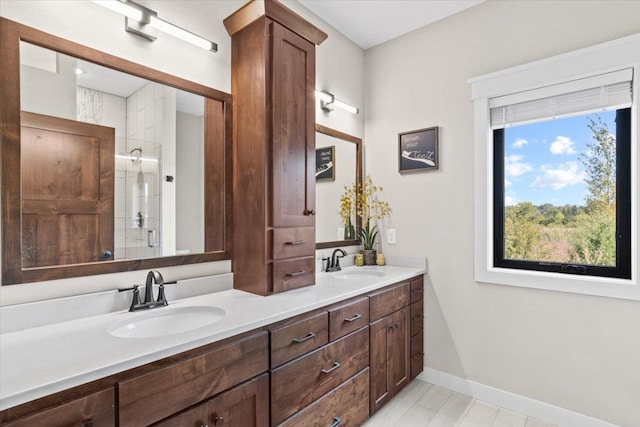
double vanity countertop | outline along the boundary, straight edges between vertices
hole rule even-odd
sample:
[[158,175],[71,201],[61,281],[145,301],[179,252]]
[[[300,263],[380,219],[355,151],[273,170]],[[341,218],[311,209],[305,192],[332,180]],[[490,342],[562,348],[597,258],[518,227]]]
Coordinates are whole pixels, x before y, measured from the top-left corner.
[[[123,310],[44,325],[0,334],[0,411],[35,399],[139,366],[249,331],[407,279],[426,272],[425,259],[414,258],[408,262],[401,262],[397,264],[414,266],[350,267],[334,273],[317,273],[316,285],[264,297],[233,289],[229,289],[173,301],[169,298],[169,306],[133,313]],[[209,322],[205,315],[219,316],[218,320],[200,328],[178,332],[162,331],[160,336],[127,337],[129,324],[149,318],[161,317],[163,310],[167,313],[195,314],[195,319],[182,319],[185,324],[204,316],[204,323]],[[181,327],[177,323],[169,327]]]

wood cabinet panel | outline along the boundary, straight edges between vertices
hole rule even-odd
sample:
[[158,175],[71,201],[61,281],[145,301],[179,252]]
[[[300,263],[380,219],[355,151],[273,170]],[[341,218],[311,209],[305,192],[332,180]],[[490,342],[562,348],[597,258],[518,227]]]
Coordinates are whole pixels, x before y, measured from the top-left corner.
[[199,427],[207,425],[221,427],[225,426],[252,427],[267,427],[269,423],[269,409],[268,405],[269,399],[269,379],[268,374],[264,374],[259,377],[251,380],[222,393],[215,397],[184,412],[153,425],[155,426],[170,427]]
[[424,278],[422,275],[411,280],[410,285],[410,302],[412,303],[423,300],[424,292]]
[[424,323],[424,306],[423,301],[418,301],[410,305],[410,323],[411,321],[410,330],[410,335],[413,336],[418,333],[423,331]]
[[115,403],[114,388],[109,389],[97,392],[78,399],[73,400],[56,407],[38,412],[11,422],[1,424],[7,427],[64,427],[68,426],[91,427],[108,427],[115,426]]
[[272,225],[276,227],[315,226],[315,45],[276,22],[271,22],[273,80],[271,96],[273,108],[272,143],[273,173],[272,182]]
[[273,262],[273,291],[277,293],[315,284],[315,260],[313,256],[277,261]]
[[369,370],[365,369],[336,388],[309,406],[285,421],[280,425],[288,427],[311,426],[329,426],[333,425],[348,426],[359,426],[368,418],[369,412]]
[[273,230],[273,260],[306,256],[315,252],[315,229],[312,227],[290,227],[288,228],[279,228]]
[[329,310],[329,340],[333,341],[354,331],[369,324],[369,298],[364,297],[359,299]]
[[409,382],[410,373],[409,356],[410,346],[409,327],[409,307],[404,308],[386,316],[370,325],[371,354],[370,361],[371,379],[370,402],[371,415],[379,409]]
[[146,425],[158,421],[259,374],[268,370],[268,343],[267,332],[260,332],[204,354],[119,383],[119,416],[120,424],[129,427]]
[[373,322],[408,305],[410,300],[410,295],[409,282],[404,282],[399,284],[390,286],[381,290],[369,294],[370,298],[370,321]]
[[422,331],[411,338],[411,343],[410,364],[411,372],[410,379],[412,380],[418,376],[422,372],[424,368],[424,335]]
[[276,367],[308,352],[327,344],[329,340],[328,333],[328,312],[321,312],[313,315],[296,317],[291,323],[271,330],[270,338],[271,346],[271,367]]
[[271,420],[273,425],[278,424],[299,410],[307,406],[357,373],[366,368],[369,363],[369,333],[368,328],[364,328],[274,370],[271,374]]

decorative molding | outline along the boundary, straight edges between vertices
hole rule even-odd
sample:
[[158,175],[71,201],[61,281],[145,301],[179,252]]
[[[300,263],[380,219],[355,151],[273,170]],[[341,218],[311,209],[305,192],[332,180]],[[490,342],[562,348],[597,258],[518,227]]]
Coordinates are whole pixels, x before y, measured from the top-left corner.
[[527,397],[476,382],[434,369],[425,366],[423,371],[417,378],[424,381],[449,389],[468,396],[512,410],[520,413],[556,424],[560,427],[578,426],[583,427],[617,427],[616,425],[576,412]]

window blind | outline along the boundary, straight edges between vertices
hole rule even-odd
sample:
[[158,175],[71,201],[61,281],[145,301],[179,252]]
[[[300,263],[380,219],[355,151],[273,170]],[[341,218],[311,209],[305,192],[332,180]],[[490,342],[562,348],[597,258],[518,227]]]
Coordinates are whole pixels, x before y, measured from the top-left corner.
[[578,114],[584,114],[630,107],[632,100],[632,69],[626,69],[610,73],[538,89],[490,99],[490,115],[491,125],[493,129]]

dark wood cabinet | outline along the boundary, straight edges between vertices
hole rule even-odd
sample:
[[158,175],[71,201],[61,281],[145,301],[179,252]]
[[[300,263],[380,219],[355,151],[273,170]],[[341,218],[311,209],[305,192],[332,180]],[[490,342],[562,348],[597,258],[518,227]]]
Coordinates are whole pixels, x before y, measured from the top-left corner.
[[[348,299],[257,329],[51,395],[0,412],[0,423],[4,426],[125,426],[130,427],[152,425],[188,427],[210,427],[288,425],[360,425],[394,396],[423,369],[423,293],[410,291],[423,288],[420,277]],[[411,295],[420,295],[420,299],[412,299]]]
[[424,284],[422,276],[412,280],[410,284],[411,297],[410,314],[410,333],[411,337],[410,352],[410,379],[412,380],[418,376],[424,369],[424,336],[423,332],[424,324]]
[[370,387],[370,410],[371,414],[377,411],[402,389],[409,381],[410,374],[409,347],[410,343],[409,328],[409,308],[405,307],[374,322],[370,326],[370,370],[371,374]]
[[234,189],[233,268],[236,288],[263,295],[279,292],[315,284],[315,48],[327,35],[275,0],[256,0],[248,3],[223,21],[232,39],[232,92],[234,99],[234,174]]
[[267,373],[263,375],[248,381],[186,411],[158,423],[153,426],[172,427],[199,427],[203,426],[218,427],[229,427],[233,426],[244,427],[269,427],[269,378]]
[[[371,355],[370,366],[371,377],[370,404],[370,411],[372,415],[398,393],[411,379],[412,372],[418,370],[417,364],[422,362],[412,360],[412,327],[415,321],[411,316],[412,310],[410,303],[419,293],[414,291],[422,281],[422,277],[418,277],[411,280],[387,287],[369,294],[370,302],[370,351]],[[419,302],[415,298],[415,304],[422,304],[422,297]]]
[[113,387],[87,395],[61,404],[52,408],[41,410],[10,422],[2,423],[2,426],[11,427],[65,427],[69,426],[86,427],[111,427],[115,426],[115,395]]

